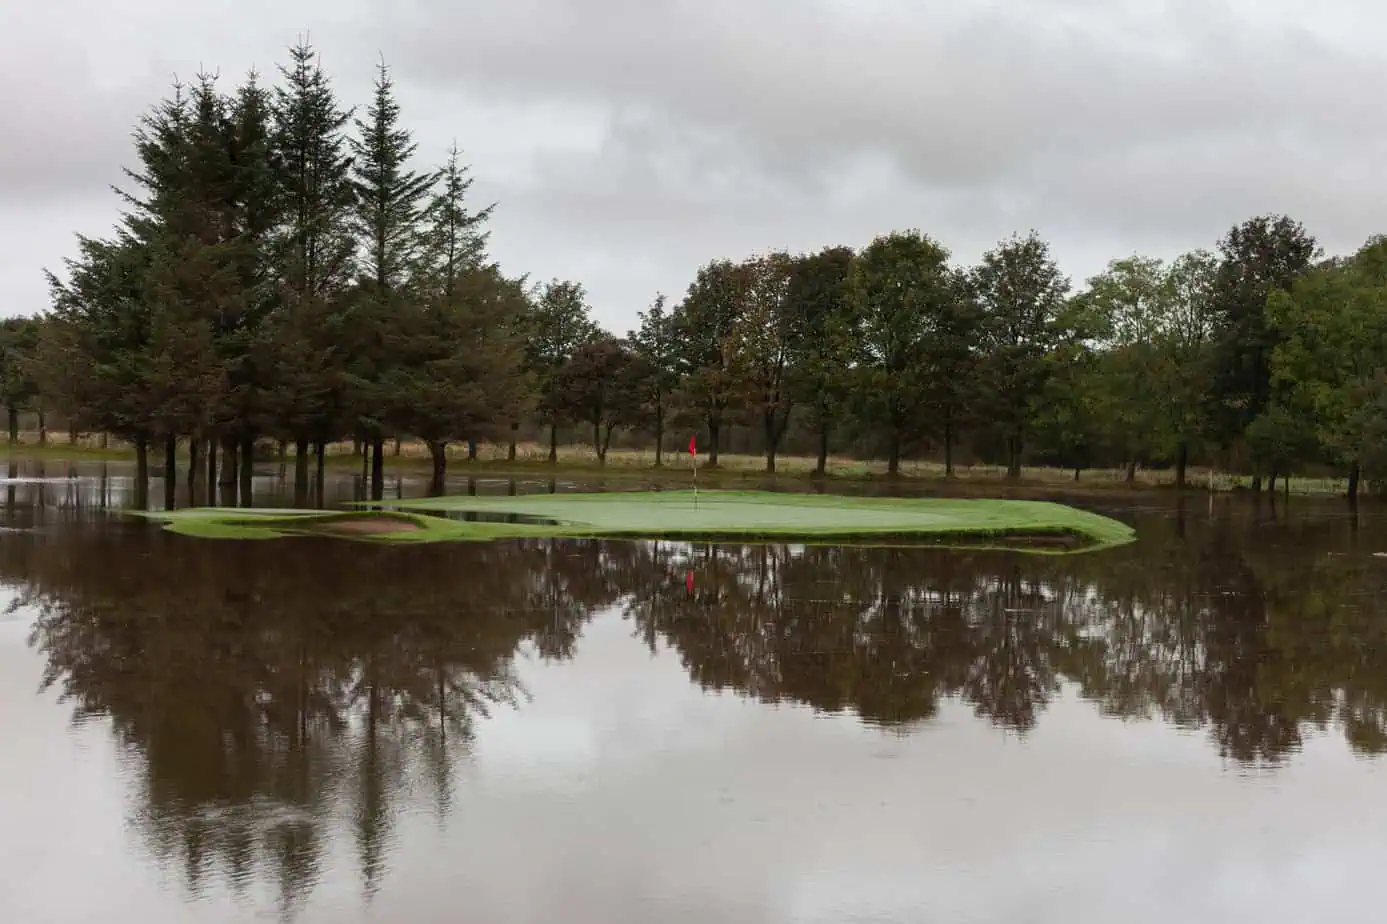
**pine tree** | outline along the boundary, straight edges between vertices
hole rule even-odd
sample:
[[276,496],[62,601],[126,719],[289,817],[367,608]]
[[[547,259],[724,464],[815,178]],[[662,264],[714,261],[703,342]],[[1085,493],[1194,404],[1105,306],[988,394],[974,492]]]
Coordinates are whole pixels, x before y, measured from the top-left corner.
[[356,268],[356,240],[351,227],[356,199],[351,177],[352,161],[345,132],[352,113],[341,106],[312,46],[302,41],[290,49],[291,65],[280,68],[284,85],[276,90],[273,109],[277,175],[284,222],[276,249],[277,269],[284,286],[285,301],[274,328],[273,371],[280,426],[296,447],[295,486],[300,495],[307,490],[309,443],[316,445],[321,468],[323,447],[341,428],[343,362],[335,338]]
[[468,211],[465,200],[473,183],[468,167],[461,163],[461,153],[455,143],[443,168],[437,175],[438,188],[424,213],[426,262],[432,281],[446,297],[456,290],[463,274],[480,267],[485,260],[489,232],[482,229],[494,210],[494,203],[476,212]]
[[409,131],[399,126],[400,108],[395,99],[388,67],[383,62],[379,65],[373,101],[364,117],[354,120],[359,137],[352,139],[352,182],[356,194],[355,221],[361,261],[361,294],[352,308],[354,360],[350,373],[357,426],[371,444],[371,487],[374,500],[384,496],[383,445],[390,423],[384,415],[385,396],[381,389],[395,363],[400,332],[392,327],[402,303],[415,294],[410,284],[422,277],[418,270],[424,253],[421,223],[427,198],[434,183],[434,176],[410,170],[408,164],[417,147]]

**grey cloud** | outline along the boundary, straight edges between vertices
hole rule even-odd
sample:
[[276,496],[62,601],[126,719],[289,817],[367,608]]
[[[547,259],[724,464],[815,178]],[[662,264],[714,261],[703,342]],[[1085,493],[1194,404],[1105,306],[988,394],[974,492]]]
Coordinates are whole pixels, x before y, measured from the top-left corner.
[[602,320],[622,330],[659,289],[677,297],[703,261],[769,248],[861,244],[894,227],[921,227],[968,261],[1012,231],[1039,230],[1076,281],[1134,249],[1162,255],[1213,243],[1231,224],[1259,211],[1287,211],[1304,220],[1331,250],[1352,249],[1374,230],[1387,190],[1375,163],[1387,140],[1387,123],[1363,100],[1387,75],[1387,60],[1372,40],[1387,19],[1369,0],[1341,0],[1308,10],[1292,0],[1023,0],[925,5],[882,0],[585,0],[484,0],[294,4],[146,0],[117,10],[93,0],[14,5],[0,14],[0,95],[20,143],[0,145],[0,285],[30,289],[4,304],[29,303],[42,293],[37,264],[55,264],[65,250],[16,229],[14,207],[116,212],[106,188],[128,161],[130,122],[166,88],[169,75],[208,64],[231,76],[255,65],[268,72],[301,30],[309,29],[346,100],[364,100],[377,50],[394,65],[399,93],[424,155],[435,160],[455,136],[473,164],[478,202],[498,201],[492,245],[508,271],[583,279]]

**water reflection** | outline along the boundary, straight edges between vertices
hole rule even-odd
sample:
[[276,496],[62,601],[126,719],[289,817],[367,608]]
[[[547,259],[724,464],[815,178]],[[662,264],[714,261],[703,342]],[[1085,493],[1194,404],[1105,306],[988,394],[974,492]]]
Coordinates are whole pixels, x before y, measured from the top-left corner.
[[[130,487],[124,471],[15,472],[7,485],[0,573],[35,615],[29,644],[45,660],[44,686],[61,693],[77,723],[107,722],[137,781],[129,813],[141,842],[195,896],[217,887],[274,889],[282,916],[292,918],[315,889],[331,852],[350,852],[360,892],[370,898],[386,876],[401,814],[420,811],[446,825],[483,719],[496,708],[526,710],[522,658],[562,661],[578,656],[584,625],[597,614],[629,620],[629,631],[656,655],[677,657],[693,683],[765,702],[798,702],[906,735],[958,700],[1006,734],[1029,736],[1068,690],[1103,715],[1128,720],[1163,719],[1207,736],[1218,754],[1236,766],[1285,764],[1313,733],[1336,735],[1365,757],[1387,751],[1387,558],[1387,524],[1372,511],[1218,504],[1109,510],[1139,524],[1140,543],[1101,554],[1056,558],[999,552],[578,541],[542,541],[393,548],[320,539],[227,543],[190,540],[106,512]],[[472,482],[473,492],[553,491],[549,482]]]
[[422,799],[441,821],[447,816],[457,764],[467,756],[476,718],[498,703],[518,705],[525,699],[513,665],[522,644],[542,658],[570,658],[585,618],[619,594],[608,552],[592,542],[560,546],[535,542],[400,551],[312,540],[287,553],[266,542],[212,547],[146,528],[68,529],[59,540],[0,544],[0,570],[26,586],[19,605],[37,608],[31,643],[47,660],[44,684],[59,690],[79,723],[102,717],[141,770],[135,821],[151,853],[180,874],[194,896],[218,880],[239,891],[255,880],[273,880],[287,914],[309,893],[332,837],[350,838],[366,895],[378,888],[401,802]]
[[942,697],[958,697],[993,724],[1020,733],[1032,730],[1066,681],[1107,715],[1128,719],[1159,717],[1186,728],[1207,728],[1221,756],[1240,762],[1277,764],[1298,750],[1308,731],[1336,727],[1361,754],[1381,754],[1387,747],[1387,617],[1381,601],[1387,575],[1383,560],[1345,552],[1353,534],[1347,523],[1331,521],[1291,525],[1283,532],[1257,535],[1256,525],[1231,516],[1193,526],[1165,517],[1143,518],[1140,544],[1100,555],[1054,558],[1025,557],[1003,553],[770,546],[698,548],[665,544],[648,546],[655,587],[688,570],[696,591],[676,594],[637,590],[626,605],[648,646],[672,645],[696,682],[710,688],[731,688],[766,701],[795,700],[826,711],[850,710],[880,725],[905,726],[932,718]]

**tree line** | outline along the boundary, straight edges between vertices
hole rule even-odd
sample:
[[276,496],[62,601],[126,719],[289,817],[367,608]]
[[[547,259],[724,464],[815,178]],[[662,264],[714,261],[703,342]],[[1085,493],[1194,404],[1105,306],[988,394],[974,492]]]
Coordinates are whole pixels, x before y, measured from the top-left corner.
[[660,294],[623,336],[597,324],[582,283],[506,275],[488,255],[488,207],[470,204],[471,173],[457,148],[435,169],[422,169],[384,63],[365,109],[343,107],[311,46],[299,44],[271,87],[253,73],[229,93],[212,74],[176,87],[139,122],[120,224],[105,238],[78,237],[78,253],[51,280],[51,310],[0,329],[0,385],[13,439],[19,409],[55,410],[83,431],[109,433],[133,443],[143,485],[151,449],[162,446],[171,473],[178,445],[189,446],[189,477],[223,482],[247,479],[258,440],[295,446],[295,485],[307,486],[311,453],[321,470],[325,445],[349,437],[369,452],[372,496],[383,492],[383,446],[388,439],[411,437],[428,445],[440,489],[451,442],[509,439],[511,458],[522,423],[547,428],[550,460],[557,460],[560,427],[579,426],[603,462],[616,432],[653,439],[659,465],[673,431],[697,430],[713,467],[732,427],[751,427],[771,472],[790,432],[813,439],[820,474],[833,451],[884,458],[892,475],[906,458],[930,455],[952,473],[957,453],[1001,463],[1017,478],[1024,463],[1089,467],[1169,467],[1181,487],[1194,463],[1252,473],[1254,490],[1309,467],[1341,471],[1356,497],[1360,480],[1387,481],[1387,244],[1374,237],[1354,256],[1328,259],[1301,223],[1282,215],[1256,216],[1230,229],[1217,245],[1169,260],[1123,257],[1076,289],[1036,232],[1004,239],[974,266],[958,266],[942,243],[917,230],[886,233],[859,249],[841,245],[803,254],[775,251],[706,263],[677,304]]

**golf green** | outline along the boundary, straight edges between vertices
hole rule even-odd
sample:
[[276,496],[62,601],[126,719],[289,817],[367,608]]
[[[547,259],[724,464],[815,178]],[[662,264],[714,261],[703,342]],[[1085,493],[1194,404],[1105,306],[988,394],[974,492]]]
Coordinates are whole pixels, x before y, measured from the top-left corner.
[[1135,536],[1130,526],[1100,515],[1049,502],[992,499],[872,498],[790,493],[717,491],[661,491],[446,497],[382,502],[352,512],[202,508],[140,514],[166,523],[170,531],[209,538],[263,538],[309,534],[398,543],[540,537],[671,538],[741,541],[765,540],[891,544],[933,542],[982,547],[1005,546],[1052,552],[1088,550],[1130,542]]

